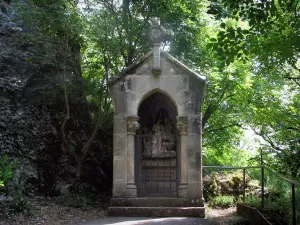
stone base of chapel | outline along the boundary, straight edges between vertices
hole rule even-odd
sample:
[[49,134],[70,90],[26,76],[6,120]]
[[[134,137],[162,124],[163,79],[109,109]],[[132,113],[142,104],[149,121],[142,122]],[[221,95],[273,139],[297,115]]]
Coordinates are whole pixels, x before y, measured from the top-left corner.
[[157,197],[159,198],[151,197],[145,197],[141,198],[111,198],[111,206],[108,210],[108,215],[111,216],[137,217],[196,217],[205,218],[205,209],[203,206],[203,202],[195,201],[188,201],[187,199],[179,198],[175,198]]

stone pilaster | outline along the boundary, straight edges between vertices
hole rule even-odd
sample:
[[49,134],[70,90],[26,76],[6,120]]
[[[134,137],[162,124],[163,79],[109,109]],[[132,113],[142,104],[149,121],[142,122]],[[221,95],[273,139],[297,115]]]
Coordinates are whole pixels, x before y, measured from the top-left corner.
[[178,193],[179,197],[183,198],[187,197],[188,183],[188,154],[187,143],[188,139],[187,137],[188,125],[188,121],[187,117],[177,117],[177,129],[179,130],[180,134],[180,181],[178,189]]
[[127,177],[127,128],[126,124],[128,119],[121,114],[117,115],[116,113],[114,116],[114,134],[113,139],[114,137],[113,144],[113,197],[122,197],[126,195]]
[[129,116],[131,117],[127,117],[127,185],[128,197],[137,197],[137,190],[135,182],[135,139],[136,131],[137,131],[139,127],[139,122],[138,124],[139,117],[137,116]]
[[188,120],[189,125],[188,142],[188,194],[187,198],[189,199],[191,206],[203,206],[204,204],[203,198],[202,175],[202,155],[201,124],[201,114],[195,114],[189,117],[189,122]]

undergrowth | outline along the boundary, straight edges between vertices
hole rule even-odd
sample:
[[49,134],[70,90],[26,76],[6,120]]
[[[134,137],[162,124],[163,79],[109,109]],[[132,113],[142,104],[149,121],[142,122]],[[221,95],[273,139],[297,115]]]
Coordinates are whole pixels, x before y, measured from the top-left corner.
[[234,197],[232,196],[225,195],[223,196],[218,196],[211,198],[209,202],[209,206],[214,207],[230,207],[234,205]]

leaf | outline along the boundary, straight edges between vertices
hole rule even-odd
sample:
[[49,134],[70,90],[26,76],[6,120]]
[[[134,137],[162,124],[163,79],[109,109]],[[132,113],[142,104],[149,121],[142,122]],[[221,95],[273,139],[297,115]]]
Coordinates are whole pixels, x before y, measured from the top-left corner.
[[213,43],[209,43],[205,46],[208,46],[206,47],[210,49],[213,48],[215,44]]
[[245,37],[240,33],[236,36],[240,39],[243,39]]
[[228,57],[225,62],[227,66],[230,65],[231,61],[230,57],[229,59]]
[[215,38],[211,38],[210,41],[213,42],[217,42],[217,39]]
[[237,54],[237,58],[240,59],[242,58],[243,54],[243,52],[242,54],[241,52]]
[[226,28],[226,24],[225,23],[221,23],[220,26],[221,28],[225,29]]
[[225,67],[225,62],[221,62],[220,65],[220,67],[221,69]]
[[249,30],[244,29],[245,30],[240,31],[244,34],[249,34]]

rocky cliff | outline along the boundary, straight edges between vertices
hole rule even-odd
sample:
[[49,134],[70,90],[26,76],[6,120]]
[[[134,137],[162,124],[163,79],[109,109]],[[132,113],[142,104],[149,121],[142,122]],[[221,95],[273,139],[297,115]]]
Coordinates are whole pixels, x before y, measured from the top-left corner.
[[14,21],[11,7],[8,0],[0,0],[0,126],[0,155],[7,154],[11,157],[17,158],[24,176],[41,191],[51,195],[59,182],[69,176],[73,176],[75,172],[75,164],[74,159],[61,149],[62,143],[61,125],[66,116],[66,108],[63,85],[64,77],[67,84],[68,98],[70,110],[70,118],[66,125],[66,138],[73,151],[79,151],[90,135],[91,129],[89,113],[83,92],[78,49],[74,48],[73,54],[68,56],[65,64],[57,65],[57,61],[64,62],[62,57],[63,52],[46,41],[33,41],[27,38],[28,34],[21,21]]

